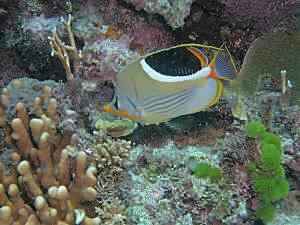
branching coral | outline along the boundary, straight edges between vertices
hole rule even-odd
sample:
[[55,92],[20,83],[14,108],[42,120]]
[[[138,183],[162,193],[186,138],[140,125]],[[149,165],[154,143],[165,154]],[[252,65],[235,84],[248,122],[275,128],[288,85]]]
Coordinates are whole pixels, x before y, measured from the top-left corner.
[[6,108],[9,104],[11,100],[11,93],[6,89],[4,89],[1,96],[0,111],[0,129],[5,131],[5,138],[6,146],[12,150],[4,151],[0,156],[2,158],[8,158],[8,160],[1,162],[0,167],[0,215],[0,224],[41,225],[71,225],[75,224],[94,225],[101,223],[99,218],[91,218],[84,214],[84,208],[82,203],[96,200],[97,192],[94,188],[97,182],[95,174],[96,169],[87,155],[76,147],[76,139],[74,135],[58,132],[59,115],[57,102],[55,98],[51,97],[51,88],[45,87],[40,97],[36,97],[32,108],[27,108],[25,104],[19,101],[15,107],[16,114],[12,120],[7,120]]
[[124,164],[129,155],[129,151],[131,148],[131,142],[129,141],[118,139],[120,140],[112,140],[106,137],[105,141],[98,143],[97,142],[94,146],[94,150],[96,154],[98,162],[98,167],[101,169],[106,169],[104,168],[111,170],[113,173],[118,174],[124,169]]
[[70,45],[66,45],[60,38],[56,30],[54,30],[52,37],[49,37],[52,50],[52,56],[57,55],[62,64],[66,72],[67,79],[70,80],[74,79],[74,76],[71,70],[70,61],[70,55],[74,58],[72,59],[77,59],[77,61],[82,57],[81,53],[82,52],[77,49],[75,40],[74,35],[71,27],[72,17],[70,14],[67,21],[66,22],[63,18],[63,22],[67,30],[69,39]]

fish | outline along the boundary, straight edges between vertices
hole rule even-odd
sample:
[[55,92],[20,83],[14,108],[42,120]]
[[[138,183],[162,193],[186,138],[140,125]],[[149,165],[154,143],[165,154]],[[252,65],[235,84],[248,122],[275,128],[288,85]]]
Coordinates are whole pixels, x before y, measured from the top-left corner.
[[109,104],[103,106],[103,111],[119,117],[127,118],[138,122],[143,125],[158,124],[166,122],[177,117],[194,113],[205,110],[217,103],[222,96],[224,88],[224,81],[231,81],[236,75],[235,70],[226,56],[226,51],[222,46],[219,48],[212,46],[197,44],[182,44],[154,52],[141,57],[126,66],[117,74],[115,85],[115,93],[114,100]]

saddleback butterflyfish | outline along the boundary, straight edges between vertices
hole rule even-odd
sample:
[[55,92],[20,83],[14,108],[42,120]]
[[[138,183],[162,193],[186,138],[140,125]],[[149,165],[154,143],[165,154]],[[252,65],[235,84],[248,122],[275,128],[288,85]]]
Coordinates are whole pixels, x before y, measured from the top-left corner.
[[232,63],[227,56],[227,52],[222,47],[218,48],[197,44],[185,44],[161,50],[144,56],[128,65],[117,74],[115,96],[114,101],[110,104],[104,106],[103,110],[114,115],[131,119],[139,122],[143,124],[157,124],[168,121],[173,118],[184,115],[191,114],[204,110],[217,103],[221,97],[223,92],[224,81],[233,79],[236,74]]

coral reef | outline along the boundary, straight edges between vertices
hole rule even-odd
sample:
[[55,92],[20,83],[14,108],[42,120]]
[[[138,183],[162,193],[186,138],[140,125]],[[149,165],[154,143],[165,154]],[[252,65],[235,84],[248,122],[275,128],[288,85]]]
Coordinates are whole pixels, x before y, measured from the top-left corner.
[[78,134],[78,147],[83,150],[88,155],[93,158],[97,169],[97,180],[96,189],[98,193],[102,193],[97,197],[97,201],[90,210],[100,217],[101,224],[113,225],[124,224],[128,224],[125,201],[121,196],[120,191],[120,186],[126,177],[125,176],[129,154],[132,148],[132,142],[124,140],[112,138],[106,134],[105,130],[101,131],[101,130],[96,131],[91,134],[81,128]]
[[[12,121],[15,116],[15,106],[21,101],[28,109],[33,109],[37,103],[41,105],[41,99],[34,101],[41,96],[47,97],[51,96],[51,89],[57,88],[58,84],[54,81],[39,81],[34,79],[24,78],[21,79],[16,79],[10,82],[6,87],[2,89],[3,94],[7,94],[8,95],[3,95],[2,100],[6,103],[1,103],[6,106],[4,108],[7,121]],[[6,96],[9,95],[9,98]]]
[[178,150],[174,144],[155,149],[139,146],[130,151],[129,166],[127,170],[127,178],[123,183],[122,188],[128,202],[128,220],[132,223],[155,224],[180,224],[180,221],[191,221],[187,224],[233,224],[233,221],[239,221],[245,211],[241,207],[243,200],[235,197],[234,190],[230,190],[227,185],[220,178],[218,184],[212,182],[208,179],[195,177],[192,173],[193,168],[199,163],[208,163],[213,166],[218,166],[220,159],[218,154],[212,153],[212,150],[204,147],[200,148],[189,146]]
[[99,216],[101,219],[101,224],[106,225],[127,225],[127,217],[125,216],[126,214],[126,209],[122,202],[117,198],[113,198],[115,199],[105,201],[102,206],[102,208],[96,208],[96,211]]
[[[37,97],[31,96],[34,100],[28,106],[26,103],[29,99],[25,101],[16,97],[15,93],[10,92],[12,85],[17,93],[23,82],[17,80],[10,86],[2,90],[0,109],[0,126],[5,134],[5,146],[0,156],[1,160],[1,174],[0,178],[1,200],[1,212],[0,221],[4,224],[12,224],[12,222],[20,224],[49,224],[65,225],[78,224],[93,225],[100,224],[100,218],[90,218],[85,212],[84,202],[90,202],[95,201],[97,194],[95,187],[97,182],[95,174],[96,170],[92,160],[82,151],[78,150],[76,135],[58,130],[59,117],[59,113],[56,99],[52,97],[51,88],[46,86],[40,89],[39,91],[35,90]],[[9,106],[15,104],[15,111]],[[11,114],[5,113],[9,111]]]
[[0,66],[0,87],[3,87],[9,83],[13,79],[21,77],[26,76],[26,73],[13,63],[13,58],[16,57],[14,52],[8,52],[0,50],[0,59],[1,57]]
[[198,163],[195,167],[193,171],[194,175],[199,178],[205,178],[210,179],[210,181],[216,182],[220,181],[222,177],[221,176],[221,171],[218,167],[211,165],[207,163]]
[[[208,224],[219,225],[247,225],[260,224],[274,216],[275,208],[277,217],[272,221],[273,225],[299,224],[300,124],[298,80],[298,64],[299,32],[295,32],[293,13],[298,9],[298,2],[292,0],[255,2],[250,6],[247,1],[219,0],[206,1],[158,0],[74,0],[70,1],[22,0],[0,0],[0,87],[7,85],[0,94],[0,224],[27,225],[86,225],[90,224],[123,225],[135,224],[176,225]],[[116,118],[101,112],[102,105],[113,100],[115,75],[129,63],[142,55],[183,42],[207,43],[218,46],[224,42],[240,64],[250,44],[265,31],[274,32],[263,36],[255,41],[247,54],[238,80],[225,88],[229,96],[208,111],[180,117],[161,125],[141,126],[132,121]],[[264,126],[259,123],[245,127],[244,120],[261,120]],[[15,79],[22,76],[33,77],[44,82],[32,79]],[[269,190],[270,183],[275,183],[274,188]],[[240,107],[239,113],[235,112],[236,106]]]

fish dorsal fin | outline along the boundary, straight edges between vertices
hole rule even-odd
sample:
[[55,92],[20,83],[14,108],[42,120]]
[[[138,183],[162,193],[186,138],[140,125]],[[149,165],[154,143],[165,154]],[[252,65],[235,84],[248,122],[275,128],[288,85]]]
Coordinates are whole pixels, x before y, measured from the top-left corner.
[[223,43],[220,48],[225,47],[225,51],[218,50],[214,55],[212,59],[209,64],[209,68],[210,67],[215,71],[218,78],[219,79],[223,80],[230,81],[235,78],[236,74],[236,68],[231,55],[228,49],[225,44],[226,43]]

